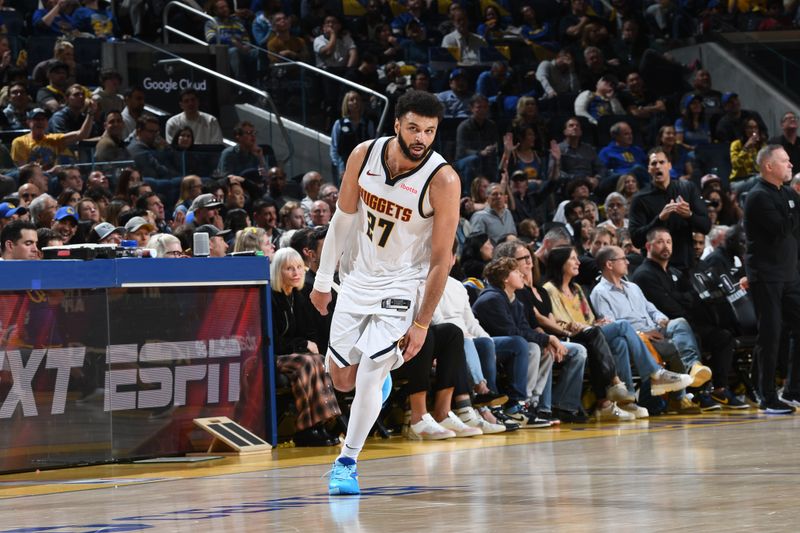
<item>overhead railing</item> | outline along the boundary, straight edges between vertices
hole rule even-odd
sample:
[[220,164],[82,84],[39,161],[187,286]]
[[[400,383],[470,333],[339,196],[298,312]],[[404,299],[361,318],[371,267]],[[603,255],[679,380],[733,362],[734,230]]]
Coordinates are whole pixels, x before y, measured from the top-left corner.
[[200,10],[194,8],[180,1],[172,1],[165,6],[162,16],[163,40],[165,45],[169,44],[169,34],[173,33],[193,42],[207,47],[210,44],[203,40],[198,38],[168,24],[169,13],[176,8],[198,16],[212,22],[216,29],[216,44],[219,44],[219,25],[214,17]]
[[271,68],[298,68],[302,72],[306,72],[326,78],[351,88],[361,93],[374,97],[382,102],[382,109],[376,131],[383,131],[383,127],[385,123],[389,109],[389,99],[383,94],[364,86],[315,66],[300,61],[296,61],[251,43],[246,43],[251,47],[271,57],[279,59],[280,63],[271,64]]

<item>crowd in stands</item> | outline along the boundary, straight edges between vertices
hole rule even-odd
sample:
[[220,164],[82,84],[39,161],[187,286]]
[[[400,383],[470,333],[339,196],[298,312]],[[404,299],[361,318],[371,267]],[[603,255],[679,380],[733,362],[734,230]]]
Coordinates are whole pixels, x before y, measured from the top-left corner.
[[[747,406],[733,386],[738,326],[727,309],[706,305],[691,282],[694,271],[727,277],[734,285],[743,274],[742,203],[757,174],[755,155],[766,143],[780,143],[800,170],[797,113],[786,110],[778,132],[768,132],[762,118],[699,64],[681,65],[664,52],[727,24],[747,31],[792,28],[799,16],[779,2],[643,2],[634,0],[547,2],[504,0],[489,2],[366,1],[357,15],[335,2],[255,2],[248,8],[217,0],[205,7],[216,23],[205,23],[204,38],[229,47],[230,66],[236,78],[277,90],[288,75],[276,62],[305,61],[388,96],[391,104],[410,88],[436,93],[445,110],[435,148],[446,156],[462,178],[461,217],[454,246],[452,276],[421,355],[397,372],[410,402],[407,436],[414,439],[434,439],[586,421],[590,405],[597,420],[625,421],[665,412],[689,413]],[[0,222],[3,260],[40,259],[46,246],[133,240],[164,258],[191,257],[194,233],[208,233],[211,258],[248,250],[271,258],[277,368],[289,377],[298,412],[297,445],[334,445],[329,422],[342,413],[323,366],[329,319],[316,313],[308,299],[347,157],[358,142],[393,132],[390,119],[379,132],[377,100],[364,92],[323,85],[318,102],[331,134],[330,169],[306,168],[288,177],[269,146],[256,143],[256,125],[244,120],[225,132],[218,117],[201,110],[198,90],[188,88],[175,97],[182,111],[164,121],[145,111],[146,91],[135,82],[123,87],[120,73],[75,61],[80,39],[153,38],[161,20],[158,3],[131,1],[117,15],[99,0],[46,0],[36,12],[4,7],[0,17],[25,23],[0,27],[0,129],[6,131],[0,149]],[[56,36],[52,59],[27,64],[26,38]],[[730,170],[705,168],[703,149],[716,144],[729,154]],[[443,69],[432,59],[444,48],[453,64]],[[92,163],[78,155],[89,138]],[[424,396],[434,392],[433,412],[428,413]],[[800,192],[800,176],[791,185]]]

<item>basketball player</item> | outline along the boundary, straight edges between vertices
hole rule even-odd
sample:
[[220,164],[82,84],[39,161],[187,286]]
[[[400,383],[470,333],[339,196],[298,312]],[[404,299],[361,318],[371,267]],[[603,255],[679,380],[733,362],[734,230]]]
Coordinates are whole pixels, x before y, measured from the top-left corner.
[[326,362],[335,387],[341,391],[356,390],[344,445],[331,471],[329,494],[359,494],[356,460],[380,411],[382,402],[381,387],[390,371],[416,355],[424,342],[433,313],[442,295],[450,267],[450,251],[459,217],[460,178],[442,157],[431,149],[442,113],[442,106],[433,94],[410,90],[397,101],[394,127],[396,136],[367,141],[357,146],[348,158],[335,214],[329,227],[311,297],[312,302],[321,314],[326,314],[337,261],[342,281],[332,323]]

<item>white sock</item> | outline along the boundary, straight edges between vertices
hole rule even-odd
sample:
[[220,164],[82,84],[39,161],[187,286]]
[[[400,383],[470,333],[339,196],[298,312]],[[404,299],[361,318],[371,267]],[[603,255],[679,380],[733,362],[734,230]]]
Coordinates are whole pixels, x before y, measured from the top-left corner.
[[365,356],[359,365],[356,376],[356,386],[354,399],[351,406],[348,427],[340,457],[348,457],[355,460],[363,447],[366,439],[380,412],[382,404],[382,394],[381,389],[386,377],[389,372],[392,361],[377,363]]

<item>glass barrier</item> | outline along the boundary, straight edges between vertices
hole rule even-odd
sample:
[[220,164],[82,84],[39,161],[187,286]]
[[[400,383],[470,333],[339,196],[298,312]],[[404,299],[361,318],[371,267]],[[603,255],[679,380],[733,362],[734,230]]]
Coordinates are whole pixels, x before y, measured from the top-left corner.
[[[9,291],[0,292],[0,320],[3,336],[0,370],[0,472],[4,472],[180,454],[211,443],[201,434],[194,434],[193,418],[227,416],[261,437],[273,431],[266,424],[262,290],[258,287],[203,287],[199,286]],[[168,261],[133,259],[128,261]]]

